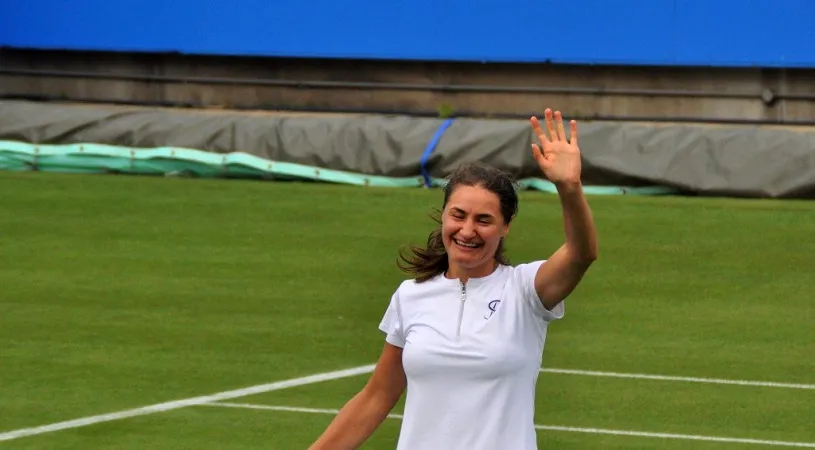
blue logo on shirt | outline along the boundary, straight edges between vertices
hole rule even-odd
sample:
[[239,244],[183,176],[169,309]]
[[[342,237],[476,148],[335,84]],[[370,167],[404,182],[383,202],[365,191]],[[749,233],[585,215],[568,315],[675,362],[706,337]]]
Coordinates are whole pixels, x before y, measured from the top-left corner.
[[484,319],[488,319],[493,315],[497,308],[499,303],[502,301],[500,300],[493,300],[489,302],[488,307],[489,311],[489,315],[484,317]]

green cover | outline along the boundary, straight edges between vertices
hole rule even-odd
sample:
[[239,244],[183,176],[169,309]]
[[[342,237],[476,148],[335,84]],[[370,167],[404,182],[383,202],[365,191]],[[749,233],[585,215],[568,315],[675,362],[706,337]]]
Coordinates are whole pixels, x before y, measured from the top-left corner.
[[[229,110],[190,110],[95,104],[84,105],[0,100],[0,141],[30,144],[29,148],[7,144],[6,165],[20,167],[20,158],[30,158],[34,148],[41,148],[36,165],[43,170],[116,171],[131,173],[187,173],[197,176],[231,176],[304,179],[378,186],[436,186],[462,163],[478,160],[511,173],[527,188],[553,192],[553,186],[546,182],[529,148],[536,139],[527,120],[410,117],[406,116],[233,111]],[[583,183],[594,193],[680,193],[692,195],[767,198],[815,198],[815,128],[730,125],[607,122],[586,120],[579,125]]]
[[[0,170],[75,173],[110,173],[217,178],[249,178],[294,181],[314,181],[376,187],[424,187],[424,181],[421,176],[409,177],[393,177],[369,175],[286,162],[273,161],[242,152],[216,153],[184,148],[164,147],[131,149],[126,147],[96,144],[40,145],[11,141],[0,141]],[[618,194],[655,195],[676,193],[673,189],[661,187],[585,186],[587,194],[606,195]],[[555,186],[545,179],[526,178],[519,180],[520,188],[555,193]],[[442,178],[431,178],[432,186],[443,186],[446,180]]]

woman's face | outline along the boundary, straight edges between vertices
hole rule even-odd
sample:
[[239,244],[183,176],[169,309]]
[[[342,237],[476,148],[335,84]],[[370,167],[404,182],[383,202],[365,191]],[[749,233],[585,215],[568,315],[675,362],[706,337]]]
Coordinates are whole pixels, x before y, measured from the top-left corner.
[[448,255],[450,268],[453,276],[467,275],[473,277],[480,277],[489,274],[493,269],[495,255],[502,238],[507,235],[509,228],[503,219],[499,197],[494,193],[480,186],[469,186],[463,185],[455,188],[449,199],[442,216],[442,239]]

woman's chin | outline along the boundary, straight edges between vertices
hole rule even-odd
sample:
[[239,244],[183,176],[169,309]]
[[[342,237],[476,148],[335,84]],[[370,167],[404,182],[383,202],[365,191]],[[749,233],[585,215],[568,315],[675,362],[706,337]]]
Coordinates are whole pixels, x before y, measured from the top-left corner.
[[482,252],[454,252],[450,254],[450,263],[463,269],[474,269],[489,263],[489,258],[484,258]]

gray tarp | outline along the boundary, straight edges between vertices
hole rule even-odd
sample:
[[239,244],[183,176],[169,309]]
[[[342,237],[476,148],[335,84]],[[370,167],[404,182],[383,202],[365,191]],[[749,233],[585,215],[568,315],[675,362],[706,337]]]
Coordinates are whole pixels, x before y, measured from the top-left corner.
[[[184,110],[96,105],[74,105],[0,100],[0,139],[45,144],[95,143],[140,148],[174,146],[219,153],[244,152],[268,159],[372,175],[395,177],[418,176],[421,172],[423,154],[445,120],[441,119],[392,116],[282,114]],[[724,195],[750,197],[815,197],[815,129],[809,128],[605,122],[580,122],[579,127],[586,185],[664,186],[704,195]],[[528,122],[521,120],[456,119],[444,132],[424,165],[431,177],[443,177],[459,162],[477,159],[511,171],[518,177],[542,177],[531,156],[529,147],[534,138]]]

